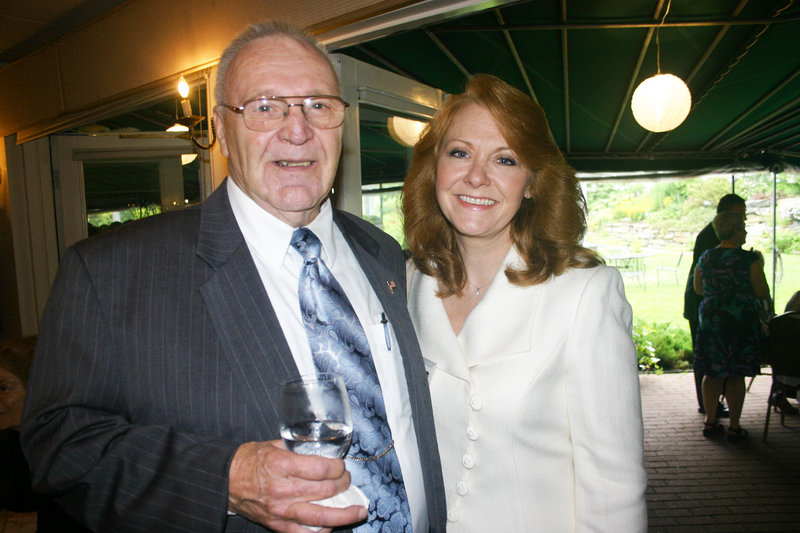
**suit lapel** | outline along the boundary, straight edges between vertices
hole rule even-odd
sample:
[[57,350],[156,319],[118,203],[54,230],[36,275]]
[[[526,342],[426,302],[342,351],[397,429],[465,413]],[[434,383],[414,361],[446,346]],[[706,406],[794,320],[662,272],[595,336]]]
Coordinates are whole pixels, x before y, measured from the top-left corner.
[[229,364],[240,383],[243,397],[237,404],[253,406],[259,411],[257,419],[245,421],[249,428],[252,421],[257,431],[277,439],[278,432],[276,407],[279,403],[278,383],[300,376],[289,348],[244,239],[239,229],[229,203],[225,183],[203,204],[197,254],[210,265],[215,272],[199,289]]
[[[279,405],[278,383],[300,376],[274,310],[264,289],[254,262],[230,206],[224,183],[203,203],[197,253],[215,272],[199,289],[227,359],[242,386],[242,404],[256,406],[259,411],[256,423],[263,428],[273,428],[277,439],[277,431],[275,406]],[[425,375],[422,359],[405,356],[417,350],[410,350],[409,335],[413,336],[413,328],[407,315],[404,282],[385,265],[391,263],[380,243],[342,213],[334,210],[334,221],[342,232],[393,326],[397,336],[407,380],[416,382],[414,376]]]
[[380,257],[382,252],[380,244],[358,226],[350,221],[337,210],[333,210],[333,220],[345,238],[367,278],[373,290],[387,313],[397,304],[394,295],[396,289],[389,289],[392,282],[396,288],[399,280],[394,280],[394,276],[389,269],[385,267]]
[[433,415],[423,361],[413,326],[407,309],[406,283],[402,258],[389,254],[390,250],[382,245],[357,224],[349,219],[351,215],[333,210],[334,221],[342,232],[380,302],[390,321],[399,345],[400,355],[402,359],[412,412],[412,421],[414,425],[422,467],[431,531],[444,531],[445,500],[442,486],[441,469],[436,442],[431,436],[434,427]]
[[[350,220],[341,212],[333,210],[333,219],[343,234],[380,302],[391,324],[398,342],[414,413],[423,407],[417,404],[419,398],[415,388],[422,386],[427,387],[427,382],[420,383],[420,376],[425,377],[424,361],[418,356],[419,350],[413,326],[409,317],[405,295],[405,280],[401,278],[387,266],[399,260],[389,256],[379,242]],[[401,276],[403,271],[403,263],[398,263],[397,268]]]

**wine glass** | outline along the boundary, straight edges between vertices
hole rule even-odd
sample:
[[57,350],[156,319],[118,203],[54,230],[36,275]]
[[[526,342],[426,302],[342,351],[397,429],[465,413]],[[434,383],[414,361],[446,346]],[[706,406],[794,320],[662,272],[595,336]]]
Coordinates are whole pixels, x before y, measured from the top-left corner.
[[305,376],[282,384],[280,412],[280,433],[288,449],[293,452],[305,455],[316,455],[331,458],[340,458],[344,457],[350,445],[353,429],[352,416],[343,377],[335,373],[319,373]]

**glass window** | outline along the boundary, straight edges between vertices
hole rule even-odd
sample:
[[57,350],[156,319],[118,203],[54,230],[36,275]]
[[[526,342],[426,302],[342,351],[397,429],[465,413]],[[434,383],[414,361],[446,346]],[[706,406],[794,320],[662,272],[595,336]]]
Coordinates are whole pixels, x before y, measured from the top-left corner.
[[373,106],[361,105],[360,110],[361,164],[362,184],[362,217],[390,234],[405,248],[405,243],[399,202],[402,186],[413,155],[413,146],[420,131],[425,124],[422,119],[408,115],[403,115]]
[[[162,196],[162,184],[165,180],[158,161],[102,161],[93,160],[84,162],[83,166],[88,235],[100,233],[126,222],[161,213],[166,198]],[[201,201],[201,192],[199,176],[199,161],[195,154],[190,154],[195,157],[180,157],[188,162],[181,166],[181,183],[169,188],[174,193],[176,187],[183,190],[182,200],[172,199],[170,203],[178,202],[182,207]]]

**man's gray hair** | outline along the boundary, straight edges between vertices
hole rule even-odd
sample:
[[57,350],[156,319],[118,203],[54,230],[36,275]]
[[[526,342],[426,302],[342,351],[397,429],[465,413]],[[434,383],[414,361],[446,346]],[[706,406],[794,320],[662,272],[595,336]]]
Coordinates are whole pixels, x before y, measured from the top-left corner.
[[[227,73],[235,57],[252,41],[265,37],[289,37],[317,49],[330,64],[336,78],[336,72],[326,47],[310,34],[295,26],[284,22],[264,22],[252,25],[235,39],[223,52],[218,65],[215,90],[216,104],[227,103],[233,105],[241,104],[241,102],[225,102],[226,79]],[[278,96],[276,95],[264,95],[268,96]]]

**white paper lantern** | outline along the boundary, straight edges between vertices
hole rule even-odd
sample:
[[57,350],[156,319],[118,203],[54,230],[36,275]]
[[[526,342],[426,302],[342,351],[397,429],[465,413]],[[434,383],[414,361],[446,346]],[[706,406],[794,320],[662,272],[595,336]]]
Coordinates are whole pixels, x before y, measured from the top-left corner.
[[659,74],[643,81],[634,91],[631,102],[631,106],[634,117],[639,124],[646,129],[655,132],[664,132],[674,129],[682,123],[688,114],[691,106],[691,93],[683,80],[671,74]]
[[391,116],[386,123],[391,137],[398,143],[411,147],[415,145],[419,138],[426,124],[425,122],[418,121],[397,116]]

